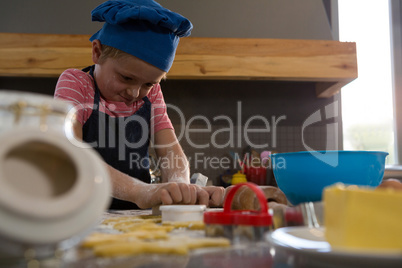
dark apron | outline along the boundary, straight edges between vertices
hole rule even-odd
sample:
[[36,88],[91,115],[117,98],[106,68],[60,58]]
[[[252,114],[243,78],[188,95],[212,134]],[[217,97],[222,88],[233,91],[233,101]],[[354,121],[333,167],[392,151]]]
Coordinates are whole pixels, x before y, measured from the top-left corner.
[[[150,132],[151,103],[146,96],[143,98],[144,104],[136,113],[128,117],[112,117],[100,111],[100,92],[98,88],[93,74],[94,66],[90,66],[82,70],[88,72],[94,79],[95,88],[94,103],[92,114],[83,126],[83,140],[88,143],[99,153],[106,163],[118,170],[132,177],[139,179],[144,182],[150,183],[149,162],[149,156],[148,151]],[[112,202],[109,209],[138,209],[138,206],[133,203],[113,198]]]

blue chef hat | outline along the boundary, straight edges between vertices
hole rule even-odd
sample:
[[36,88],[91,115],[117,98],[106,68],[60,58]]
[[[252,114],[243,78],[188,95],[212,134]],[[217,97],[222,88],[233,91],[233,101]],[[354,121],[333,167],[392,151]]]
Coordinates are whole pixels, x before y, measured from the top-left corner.
[[116,48],[139,58],[166,72],[171,68],[174,59],[177,46],[179,42],[179,37],[189,36],[192,29],[192,24],[188,19],[163,7],[159,4],[152,0],[112,0],[104,3],[95,8],[92,12],[92,21],[96,21],[105,22],[102,28],[90,38],[90,41],[97,39],[103,44]]

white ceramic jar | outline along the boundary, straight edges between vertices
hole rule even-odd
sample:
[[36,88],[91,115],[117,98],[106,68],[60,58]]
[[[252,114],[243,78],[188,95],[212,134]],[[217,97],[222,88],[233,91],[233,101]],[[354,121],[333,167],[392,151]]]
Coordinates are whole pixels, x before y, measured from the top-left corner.
[[74,108],[66,102],[55,100],[49,96],[31,93],[25,93],[2,90],[0,96],[0,255],[21,256],[27,250],[35,251],[34,257],[43,257],[53,253],[59,247],[69,247],[79,242],[101,219],[103,213],[109,205],[111,190],[110,178],[101,158],[93,149],[74,139],[71,129],[74,118]]

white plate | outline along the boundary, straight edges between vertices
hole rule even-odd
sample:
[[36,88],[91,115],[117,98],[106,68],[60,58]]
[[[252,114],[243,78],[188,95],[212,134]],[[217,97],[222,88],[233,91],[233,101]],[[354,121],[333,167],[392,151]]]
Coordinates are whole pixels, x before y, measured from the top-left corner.
[[383,252],[379,251],[357,250],[354,251],[346,249],[333,249],[325,239],[324,234],[324,228],[312,228],[304,226],[288,227],[278,229],[267,235],[267,239],[274,247],[278,253],[286,252],[280,256],[287,259],[292,258],[301,259],[301,262],[309,267],[317,266],[318,267],[337,267],[338,265],[341,267],[402,267],[402,248],[399,252],[398,250]]

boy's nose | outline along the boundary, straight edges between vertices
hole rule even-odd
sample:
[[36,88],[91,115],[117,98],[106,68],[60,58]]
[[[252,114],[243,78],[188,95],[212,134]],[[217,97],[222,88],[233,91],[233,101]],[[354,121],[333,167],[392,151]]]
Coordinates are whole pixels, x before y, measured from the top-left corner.
[[129,95],[133,97],[133,98],[137,98],[139,96],[140,88],[138,87],[133,87],[135,88],[131,88],[127,89],[128,96]]

